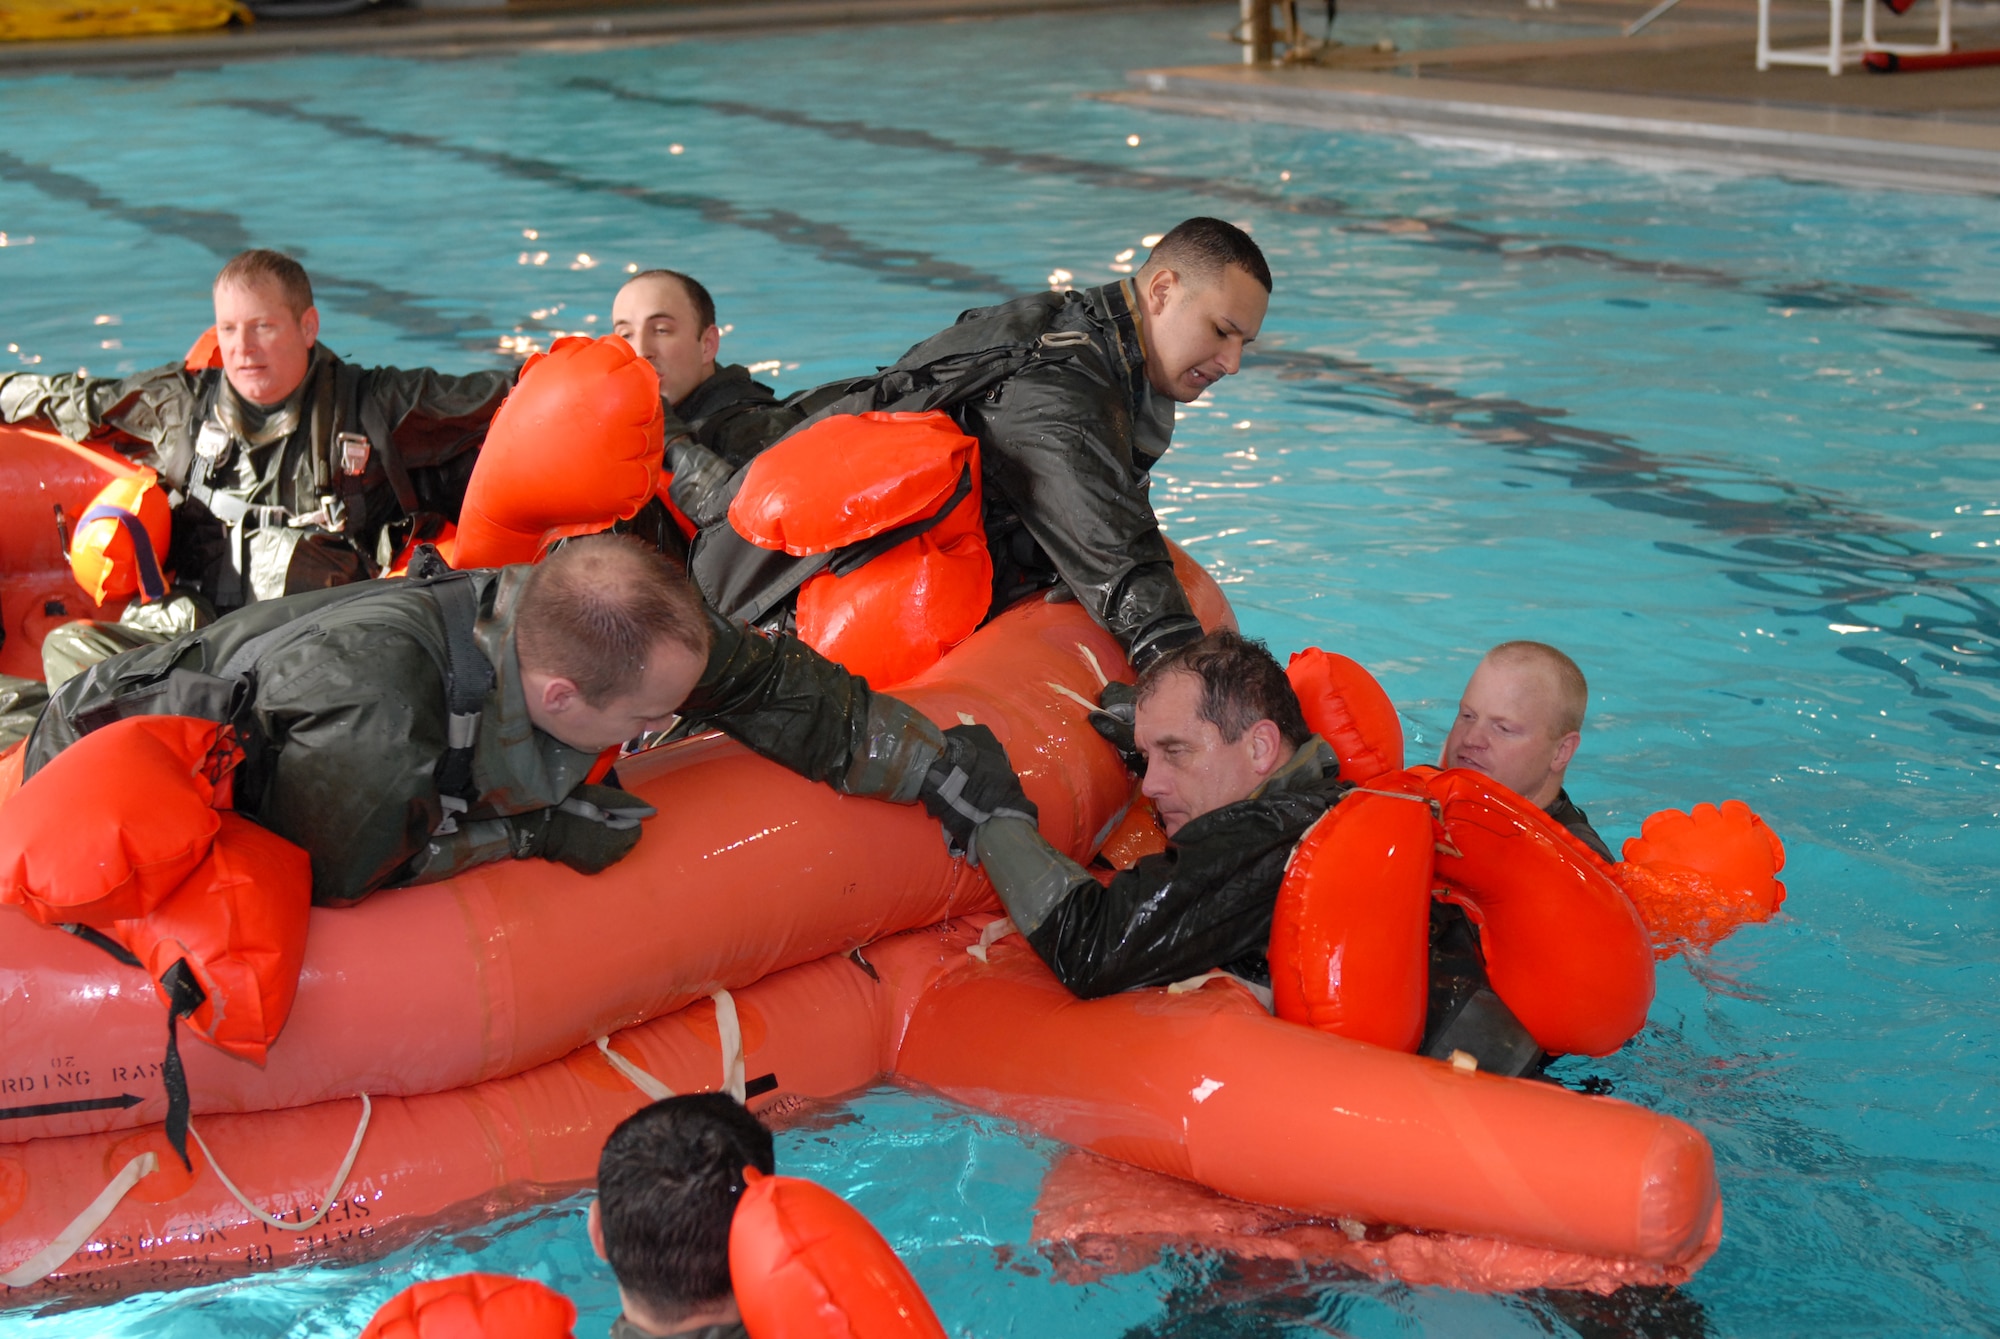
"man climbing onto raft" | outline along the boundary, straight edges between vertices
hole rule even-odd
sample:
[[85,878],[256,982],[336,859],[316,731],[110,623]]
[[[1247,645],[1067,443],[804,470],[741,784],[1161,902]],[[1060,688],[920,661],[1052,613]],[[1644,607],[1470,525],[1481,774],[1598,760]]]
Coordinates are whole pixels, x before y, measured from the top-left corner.
[[[998,613],[1026,594],[1063,588],[1115,637],[1138,668],[1201,636],[1149,499],[1150,471],[1169,448],[1176,404],[1195,401],[1220,379],[1235,373],[1264,320],[1273,283],[1267,262],[1247,233],[1222,220],[1193,217],[1164,235],[1133,278],[1083,291],[1043,292],[969,312],[874,377],[820,387],[789,400],[811,430],[832,415],[943,410],[979,447],[984,539],[992,564],[990,612]],[[744,481],[744,468],[691,438],[669,448],[674,504],[701,529],[691,570],[706,594],[731,616],[763,617],[738,606],[752,594],[764,601],[781,576],[743,577],[758,562],[800,564],[758,549],[729,526],[728,510]],[[795,583],[824,566],[805,558]]]
[[239,253],[214,280],[214,356],[195,366],[179,362],[121,379],[0,372],[0,423],[40,422],[75,440],[100,440],[155,469],[173,504],[171,551],[157,557],[185,588],[168,601],[134,600],[117,624],[75,621],[53,630],[44,643],[44,667],[52,684],[111,654],[177,636],[224,612],[259,601],[368,579],[390,563],[414,527],[456,517],[478,446],[514,378],[498,370],[451,377],[429,369],[353,368],[318,343],[319,319],[306,270],[288,256],[262,249]]
[[[670,269],[651,269],[632,275],[614,296],[611,329],[658,373],[669,461],[675,444],[686,441],[697,445],[734,470],[744,465],[764,446],[797,424],[804,415],[785,405],[741,364],[717,364],[721,337],[714,300],[708,289],[689,275]],[[655,499],[618,529],[638,536],[670,556],[686,560],[686,543],[663,503]]]
[[[1114,684],[1106,702],[1131,704],[1129,716],[1102,709],[1092,721],[1143,769],[1143,795],[1155,806],[1170,846],[1101,883],[1088,870],[1054,850],[1028,822],[1003,815],[984,820],[967,837],[1017,928],[1070,991],[1087,998],[1182,981],[1219,968],[1268,996],[1272,974],[1266,958],[1280,886],[1295,845],[1347,792],[1333,748],[1309,729],[1287,674],[1261,644],[1221,630],[1158,660],[1130,690]],[[1443,1057],[1465,1049],[1490,1072],[1518,1074],[1540,1069],[1543,1053],[1489,990],[1469,1017],[1466,1002],[1487,986],[1477,935],[1459,907],[1431,903],[1431,996],[1421,1053]],[[1459,750],[1513,776],[1516,755],[1490,743],[1488,715],[1527,725],[1526,712],[1491,686],[1516,657],[1540,665],[1541,656],[1504,649],[1494,671],[1467,689],[1467,713],[1476,719],[1446,747],[1448,764]]]
[[621,789],[586,781],[602,753],[682,716],[723,730],[766,757],[849,794],[941,806],[940,788],[979,795],[1013,780],[987,731],[962,725],[943,732],[902,702],[881,694],[792,638],[767,639],[717,616],[664,560],[630,539],[604,536],[572,541],[540,564],[390,581],[265,601],[162,645],[143,647],[97,664],[58,690],[26,746],[25,782],[88,732],[127,715],[191,716],[233,724],[247,756],[235,777],[235,809],[307,851],[314,903],[346,906],[381,888],[434,882],[486,861],[537,856],[592,874],[626,856],[653,809]]

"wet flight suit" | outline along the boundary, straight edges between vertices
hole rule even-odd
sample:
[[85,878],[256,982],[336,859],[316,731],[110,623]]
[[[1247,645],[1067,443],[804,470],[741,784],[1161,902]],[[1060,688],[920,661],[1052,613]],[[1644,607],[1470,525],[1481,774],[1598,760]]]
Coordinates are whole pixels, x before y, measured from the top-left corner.
[[238,395],[219,368],[190,372],[178,363],[121,378],[0,374],[0,422],[42,420],[73,440],[97,439],[157,470],[173,503],[173,538],[163,564],[196,599],[167,611],[137,604],[119,624],[72,623],[55,630],[44,661],[70,672],[109,654],[176,636],[220,613],[257,601],[364,580],[388,564],[421,515],[455,519],[479,444],[514,378],[500,371],[448,376],[429,369],[353,368],[319,345],[301,385],[277,407],[257,406]]
[[[985,531],[994,566],[993,613],[1031,592],[1063,584],[1142,668],[1160,655],[1202,635],[1177,577],[1149,498],[1150,470],[1169,447],[1176,405],[1149,385],[1129,281],[1090,290],[1035,294],[962,314],[955,325],[910,349],[896,364],[873,377],[817,388],[786,402],[804,415],[945,409],[981,446]],[[674,470],[673,500],[702,530],[721,529],[742,474],[695,443],[669,451]],[[726,613],[743,614],[705,565],[702,550],[713,538],[704,532],[691,573]]]
[[[1350,789],[1338,779],[1338,760],[1328,744],[1313,735],[1248,798],[1188,820],[1163,853],[1145,857],[1103,886],[1082,867],[1053,849],[1029,822],[997,816],[978,826],[974,850],[1018,929],[1064,984],[1081,998],[1094,998],[1138,987],[1166,985],[1219,968],[1266,992],[1271,979],[1267,956],[1277,896],[1287,862],[1299,838]],[[1520,1074],[1540,1067],[1542,1053],[1487,987],[1476,932],[1458,907],[1433,902],[1430,1010],[1423,1049],[1428,1055],[1441,1035],[1451,1040],[1436,1054],[1471,1049],[1488,1071]],[[1470,1032],[1451,1033],[1448,1026],[1481,990],[1478,1009],[1503,1011],[1504,1017],[1471,1019],[1483,1028],[1470,1046]],[[1585,841],[1596,837],[1576,810]]]
[[[662,399],[667,471],[673,471],[673,447],[684,442],[701,446],[730,473],[748,463],[760,451],[802,420],[804,414],[781,402],[771,388],[756,381],[744,365],[722,365],[677,404]],[[649,501],[635,516],[614,526],[616,531],[633,535],[684,565],[688,555],[685,537],[658,498]]]
[[[28,776],[87,731],[126,715],[177,714],[235,722],[248,755],[236,774],[235,808],[309,852],[316,904],[347,905],[382,887],[432,882],[493,859],[540,855],[584,868],[609,864],[628,850],[646,806],[614,789],[583,785],[598,756],[573,749],[532,727],[514,647],[514,619],[528,566],[421,581],[379,581],[259,604],[167,644],[144,647],[93,666],[57,692],[27,746]],[[946,741],[928,721],[790,638],[769,640],[711,614],[713,645],[705,673],[681,711],[800,773],[849,793],[914,801]],[[618,829],[621,808],[629,835],[608,859],[578,861],[563,852],[605,845],[593,823]],[[456,782],[446,776],[448,751],[470,766]]]

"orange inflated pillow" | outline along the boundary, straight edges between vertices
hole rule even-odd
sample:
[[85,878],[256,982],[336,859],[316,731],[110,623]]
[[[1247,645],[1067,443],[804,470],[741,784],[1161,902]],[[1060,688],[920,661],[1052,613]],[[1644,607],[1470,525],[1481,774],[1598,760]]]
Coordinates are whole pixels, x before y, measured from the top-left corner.
[[913,1277],[895,1252],[859,1211],[825,1188],[798,1178],[766,1176],[746,1167],[746,1187],[734,1212],[729,1243],[731,1281],[745,1327],[752,1339],[943,1339],[945,1332]]
[[417,1283],[385,1302],[363,1331],[359,1339],[571,1339],[577,1310],[569,1299],[536,1281],[495,1274],[471,1273]]
[[752,544],[798,556],[816,554],[866,540],[903,524],[935,515],[957,489],[968,466],[976,470],[977,442],[940,410],[917,413],[883,412],[831,416],[775,443],[752,462],[729,509],[730,524]]
[[1340,760],[1340,778],[1358,784],[1404,768],[1404,742],[1399,718],[1391,700],[1369,671],[1351,658],[1310,647],[1291,656],[1285,674],[1298,697],[1307,726],[1327,741]]
[[662,464],[664,424],[657,373],[619,337],[558,339],[548,352],[531,358],[492,421],[473,472],[458,523],[452,564],[462,569],[535,561],[553,531],[602,529],[636,514],[655,493]]
[[0,905],[16,905],[39,923],[80,922],[97,926],[150,914],[207,856],[221,821],[215,805],[228,803],[228,773],[241,756],[227,727],[191,718],[156,716],[119,720],[83,737],[26,780],[0,810]]
[[[206,859],[146,917],[114,922],[108,932],[136,955],[156,983],[180,959],[186,959],[207,998],[187,1019],[194,1032],[223,1050],[261,1065],[289,1015],[304,955],[311,898],[311,861],[304,850],[235,813],[224,813]],[[162,989],[162,999],[171,1009],[173,1002]]]
[[135,473],[112,480],[100,490],[80,519],[73,536],[68,557],[73,577],[97,605],[140,592],[150,601],[164,597],[167,589],[161,565],[171,537],[170,504],[152,469],[139,468]]

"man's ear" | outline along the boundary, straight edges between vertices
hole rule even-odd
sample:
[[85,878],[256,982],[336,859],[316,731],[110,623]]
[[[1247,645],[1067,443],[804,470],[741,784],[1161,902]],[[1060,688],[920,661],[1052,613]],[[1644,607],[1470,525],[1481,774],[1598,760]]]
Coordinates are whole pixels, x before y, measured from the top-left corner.
[[309,346],[316,344],[320,326],[320,321],[316,306],[309,306],[300,318],[300,327]]
[[1140,292],[1141,304],[1148,316],[1158,316],[1163,313],[1180,284],[1180,279],[1176,272],[1163,266],[1147,276]]
[[538,684],[531,687],[544,709],[552,713],[561,713],[569,709],[580,697],[576,684],[565,677],[553,675],[545,677],[537,675]]
[[1260,775],[1268,775],[1273,772],[1285,761],[1286,755],[1281,732],[1275,723],[1267,718],[1259,721],[1249,729],[1252,765]]
[[599,1200],[593,1199],[588,1212],[587,1221],[587,1233],[594,1253],[602,1260],[608,1260],[603,1234]]
[[721,335],[720,329],[712,323],[702,334],[700,345],[705,363],[712,365],[718,360]]
[[1553,772],[1560,772],[1564,770],[1580,745],[1580,732],[1572,731],[1559,738],[1549,769]]

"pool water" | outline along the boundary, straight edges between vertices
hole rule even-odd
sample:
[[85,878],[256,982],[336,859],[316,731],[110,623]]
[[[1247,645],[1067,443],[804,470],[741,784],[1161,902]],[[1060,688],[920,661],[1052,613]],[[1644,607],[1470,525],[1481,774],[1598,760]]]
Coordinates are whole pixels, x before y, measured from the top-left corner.
[[[716,291],[730,359],[764,365],[782,390],[870,369],[970,307],[1054,282],[1107,282],[1144,235],[1206,211],[1249,225],[1272,259],[1278,292],[1255,358],[1185,414],[1154,488],[1165,528],[1223,580],[1246,628],[1282,653],[1319,643],[1373,666],[1403,710],[1416,757],[1437,748],[1477,654],[1506,637],[1556,641],[1592,678],[1591,717],[1569,789],[1615,844],[1655,808],[1743,797],[1786,838],[1786,914],[1697,960],[1665,964],[1647,1032],[1614,1058],[1562,1066],[1699,1125],[1716,1147],[1729,1219],[1722,1250],[1682,1294],[1593,1307],[1562,1299],[1473,1297],[1187,1253],[1091,1285],[1065,1282],[1029,1239],[1036,1190],[1061,1148],[991,1120],[894,1089],[862,1095],[780,1135],[780,1164],[851,1196],[901,1248],[955,1335],[1574,1334],[1860,1335],[2000,1333],[2000,1137],[1996,1137],[1996,795],[2000,795],[2000,224],[1987,200],[1876,193],[1145,113],[1086,96],[1121,87],[1128,68],[1229,58],[1220,6],[419,61],[335,56],[145,76],[20,78],[0,85],[0,366],[126,371],[175,358],[203,327],[214,267],[247,244],[290,248],[315,274],[327,342],[346,358],[457,370],[501,365],[560,330],[600,331],[626,265],[686,268]],[[600,1334],[616,1298],[583,1240],[581,1196],[352,1269],[304,1268],[86,1311],[0,1318],[0,1331],[30,1335],[348,1334],[409,1279],[482,1266],[539,1276],[574,1296]],[[1487,30],[1357,13],[1340,19],[1347,40],[1496,40]]]

